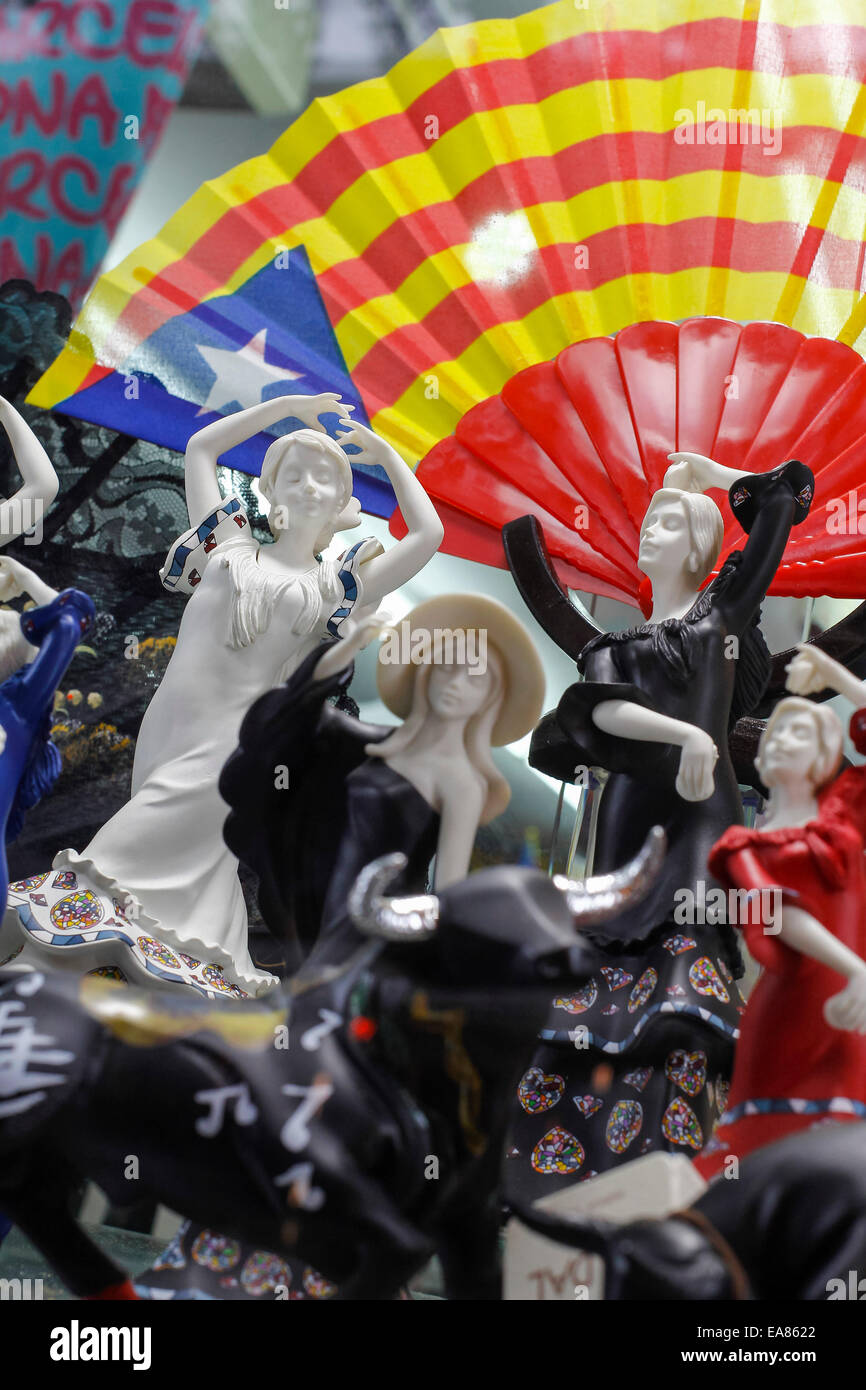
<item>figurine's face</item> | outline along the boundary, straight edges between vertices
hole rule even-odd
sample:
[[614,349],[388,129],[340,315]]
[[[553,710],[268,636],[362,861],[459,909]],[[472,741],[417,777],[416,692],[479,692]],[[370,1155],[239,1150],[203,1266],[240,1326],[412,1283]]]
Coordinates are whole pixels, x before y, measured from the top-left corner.
[[335,464],[328,456],[311,445],[297,441],[288,449],[278,468],[272,490],[273,504],[287,507],[291,516],[304,516],[320,522],[335,515],[339,511],[342,498],[342,482]]
[[678,573],[688,566],[694,547],[687,515],[684,506],[672,499],[665,499],[651,506],[645,518],[641,532],[638,557],[638,564],[641,571],[649,575],[663,570],[673,573]]
[[483,671],[466,663],[437,664],[432,667],[427,690],[427,697],[431,709],[443,719],[469,719],[485,704],[491,689],[493,674],[489,667]]
[[792,711],[778,716],[765,737],[760,751],[759,768],[761,777],[766,786],[771,788],[783,783],[792,784],[801,782],[812,783],[814,769],[820,758],[821,750],[815,719],[806,711]]

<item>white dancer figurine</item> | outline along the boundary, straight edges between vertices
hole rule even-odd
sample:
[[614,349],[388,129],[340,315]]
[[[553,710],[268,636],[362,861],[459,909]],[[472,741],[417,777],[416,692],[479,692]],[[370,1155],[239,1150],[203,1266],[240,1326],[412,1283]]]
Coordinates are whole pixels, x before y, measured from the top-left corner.
[[[174,543],[160,576],[166,588],[191,594],[181,621],[175,651],[142,721],[136,748],[130,799],[80,854],[66,849],[54,859],[55,878],[42,885],[40,905],[29,892],[11,893],[32,943],[80,968],[110,964],[137,980],[169,980],[236,994],[263,994],[276,981],[254,967],[249,953],[247,916],[235,859],[222,838],[227,809],[218,792],[219,771],[234,748],[243,715],[256,698],[287,677],[324,636],[337,635],[348,616],[362,617],[418,572],[436,552],[444,534],[438,515],[409,466],[377,435],[348,419],[338,396],[276,398],[210,424],[189,440],[185,468],[187,504],[193,528]],[[361,540],[334,562],[316,559],[337,531],[360,523],[360,504],[353,498],[350,459],[318,423],[318,416],[343,410],[341,442],[361,445],[363,460],[385,468],[409,532],[385,553],[375,539]],[[222,498],[216,472],[219,455],[286,416],[288,411],[311,426],[276,440],[266,451],[260,489],[271,504],[272,545],[258,546],[238,497]],[[71,931],[77,942],[61,950]]]

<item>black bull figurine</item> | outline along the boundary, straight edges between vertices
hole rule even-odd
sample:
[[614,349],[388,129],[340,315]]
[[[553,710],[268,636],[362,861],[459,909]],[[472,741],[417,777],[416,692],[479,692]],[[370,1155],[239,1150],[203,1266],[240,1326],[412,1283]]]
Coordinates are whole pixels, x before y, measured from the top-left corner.
[[146,1195],[210,1229],[307,1262],[339,1285],[340,1298],[391,1299],[434,1251],[440,1253],[448,1298],[499,1298],[500,1174],[511,1098],[555,991],[586,982],[596,963],[592,947],[578,936],[574,925],[598,923],[642,895],[662,859],[664,838],[659,830],[626,869],[579,884],[515,866],[482,870],[435,897],[391,899],[381,896],[403,856],[376,861],[358,877],[349,908],[359,931],[357,947],[341,965],[303,974],[272,1007],[148,994],[98,979],[8,971],[0,973],[0,1207],[21,1227],[78,1297],[134,1297],[122,1272],[96,1248],[69,1213],[70,1194],[78,1180],[91,1177],[114,1202]]

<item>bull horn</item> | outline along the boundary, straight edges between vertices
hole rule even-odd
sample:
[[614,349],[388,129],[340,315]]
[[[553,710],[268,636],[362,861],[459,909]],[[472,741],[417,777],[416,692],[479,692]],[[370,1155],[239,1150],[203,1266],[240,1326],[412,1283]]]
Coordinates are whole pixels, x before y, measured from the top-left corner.
[[384,896],[384,891],[405,868],[408,861],[403,853],[393,853],[374,860],[360,872],[350,892],[348,903],[349,913],[356,927],[364,934],[391,941],[414,941],[428,939],[437,929],[439,917],[439,901],[435,895],[419,895],[396,898]]
[[663,829],[656,825],[650,831],[639,853],[623,867],[610,873],[593,876],[584,880],[575,880],[562,875],[555,875],[552,882],[565,895],[568,908],[582,927],[606,921],[640,902],[649,890],[660,869],[666,849],[666,837]]

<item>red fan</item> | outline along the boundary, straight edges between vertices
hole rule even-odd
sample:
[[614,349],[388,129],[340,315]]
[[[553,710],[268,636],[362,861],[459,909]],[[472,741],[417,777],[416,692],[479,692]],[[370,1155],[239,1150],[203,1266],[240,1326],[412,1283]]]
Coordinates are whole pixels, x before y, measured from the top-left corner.
[[[564,585],[638,604],[641,577],[636,566],[639,528],[653,492],[661,485],[671,451],[694,451],[747,474],[767,470],[793,457],[808,465],[816,476],[816,498],[808,519],[795,530],[770,592],[777,595],[855,597],[866,596],[866,500],[860,522],[860,496],[866,499],[866,365],[855,350],[837,341],[807,336],[785,325],[769,322],[739,323],[709,316],[678,324],[662,321],[639,322],[610,337],[588,339],[565,348],[554,360],[521,370],[500,392],[466,412],[453,435],[439,442],[422,461],[419,475],[446,523],[445,551],[504,568],[505,562],[501,526],[527,513],[540,521],[552,560]],[[727,522],[721,562],[743,539],[725,500],[716,493]],[[402,535],[402,519],[395,513],[391,529]]]

